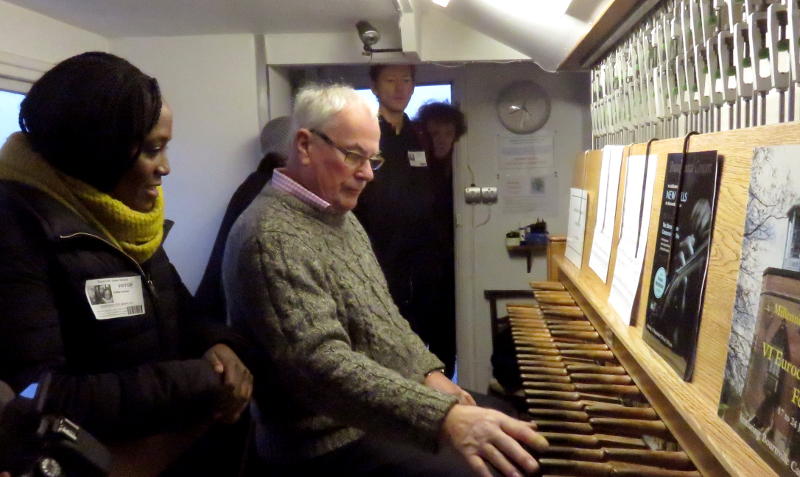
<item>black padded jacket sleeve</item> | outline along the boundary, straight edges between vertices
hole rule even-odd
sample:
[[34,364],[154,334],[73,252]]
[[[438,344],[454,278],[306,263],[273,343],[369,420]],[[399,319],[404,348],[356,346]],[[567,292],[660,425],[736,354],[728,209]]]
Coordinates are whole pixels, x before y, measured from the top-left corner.
[[[4,229],[0,237],[0,380],[7,381],[17,393],[39,378],[46,370],[53,375],[45,411],[69,417],[101,439],[125,439],[167,430],[179,429],[189,422],[198,423],[208,419],[221,391],[220,379],[206,361],[201,359],[165,361],[154,359],[137,359],[138,364],[114,368],[113,363],[102,363],[113,372],[89,373],[82,371],[81,364],[69,363],[63,324],[75,310],[58,309],[56,287],[67,286],[50,275],[53,244],[43,236],[35,216],[2,205],[0,209],[0,221]],[[91,346],[90,336],[85,341],[71,342],[70,347]]]

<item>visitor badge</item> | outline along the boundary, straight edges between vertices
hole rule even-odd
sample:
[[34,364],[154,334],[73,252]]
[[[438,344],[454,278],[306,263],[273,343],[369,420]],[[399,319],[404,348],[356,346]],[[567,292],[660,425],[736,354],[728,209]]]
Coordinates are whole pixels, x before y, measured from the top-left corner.
[[145,314],[141,276],[126,276],[89,280],[85,281],[85,291],[88,301],[97,320],[103,320]]
[[409,163],[411,167],[427,167],[427,162],[424,151],[409,151],[408,154]]

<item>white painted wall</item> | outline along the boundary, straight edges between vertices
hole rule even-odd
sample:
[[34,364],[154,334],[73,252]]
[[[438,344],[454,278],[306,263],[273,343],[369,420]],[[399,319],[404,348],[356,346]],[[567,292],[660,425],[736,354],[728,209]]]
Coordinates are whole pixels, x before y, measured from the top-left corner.
[[126,58],[159,81],[164,95],[174,112],[173,140],[168,148],[172,174],[165,179],[166,216],[176,222],[165,243],[165,248],[189,289],[194,291],[201,278],[226,205],[234,190],[248,174],[255,169],[260,159],[257,77],[265,72],[256,68],[255,37],[251,35],[230,35],[112,39],[110,51]]
[[[590,29],[598,15],[606,9],[611,0],[598,0],[575,2],[570,7],[567,14],[562,14],[557,8],[560,2],[518,2],[507,0],[472,0],[454,2],[444,9],[438,10],[467,26],[511,47],[533,59],[546,71],[555,71],[572,49]],[[432,4],[427,9],[437,9]]]
[[440,9],[432,6],[425,9],[421,17],[422,44],[421,49],[424,61],[448,61],[529,60],[528,56],[480,32],[461,23],[442,13]]
[[108,39],[102,36],[67,24],[37,13],[0,0],[0,50],[29,58],[47,62],[53,64],[77,53],[93,50],[107,51],[109,46]]
[[0,0],[0,79],[12,80],[0,84],[3,88],[26,91],[29,84],[36,80],[41,74],[57,62],[84,51],[108,51],[109,43],[105,37],[72,26],[37,13]]
[[269,106],[270,120],[282,116],[291,115],[292,109],[292,91],[290,79],[285,68],[271,66],[267,68]]
[[[587,73],[547,73],[531,62],[510,63],[472,63],[452,68],[433,65],[418,65],[417,83],[438,82],[453,82],[453,99],[460,104],[467,117],[469,132],[457,145],[455,175],[457,232],[456,237],[457,281],[457,337],[460,383],[471,389],[484,391],[491,375],[491,346],[489,305],[482,293],[487,289],[525,289],[529,281],[546,279],[546,259],[544,255],[535,256],[531,274],[527,273],[525,257],[509,256],[505,248],[505,232],[536,220],[536,214],[504,214],[500,203],[491,206],[491,218],[484,226],[476,227],[488,218],[489,206],[474,206],[463,203],[463,188],[473,181],[467,165],[474,171],[476,183],[481,186],[498,186],[497,148],[497,134],[506,133],[496,116],[494,104],[496,96],[504,86],[516,80],[531,79],[541,85],[551,97],[551,117],[543,128],[555,133],[555,167],[559,177],[559,199],[558,214],[552,217],[544,216],[551,234],[565,235],[567,226],[567,199],[575,158],[590,145],[589,80]],[[368,87],[367,66],[344,67],[318,67],[307,69],[306,77],[315,80],[330,79],[347,82],[357,87]]]
[[[357,35],[356,28],[343,32],[301,33],[281,33],[265,35],[269,65],[294,65],[368,63],[370,58],[362,55],[362,44]],[[378,48],[398,48],[401,43],[398,26],[389,26],[381,29],[382,39],[373,47]],[[388,53],[381,56],[386,59],[393,58],[397,61],[403,61],[403,56],[399,53]]]
[[372,58],[362,55],[362,45],[354,29],[342,32],[266,34],[265,41],[270,65],[321,65],[366,64],[372,62],[447,61],[487,61],[528,60],[528,56],[441,13],[440,9],[423,8],[410,15],[404,15],[402,19],[402,32],[397,24],[374,24],[381,34],[381,40],[372,48],[379,49],[404,47],[407,53],[375,53]]

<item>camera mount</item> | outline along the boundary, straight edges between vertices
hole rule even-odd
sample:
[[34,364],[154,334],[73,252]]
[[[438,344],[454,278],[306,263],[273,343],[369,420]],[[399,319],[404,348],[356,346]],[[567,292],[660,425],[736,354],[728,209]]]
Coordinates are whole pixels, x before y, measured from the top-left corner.
[[402,48],[382,48],[378,49],[371,47],[374,45],[380,40],[380,34],[376,28],[366,20],[359,20],[356,24],[359,37],[363,45],[363,50],[362,54],[365,56],[370,56],[374,53],[399,52],[403,52]]

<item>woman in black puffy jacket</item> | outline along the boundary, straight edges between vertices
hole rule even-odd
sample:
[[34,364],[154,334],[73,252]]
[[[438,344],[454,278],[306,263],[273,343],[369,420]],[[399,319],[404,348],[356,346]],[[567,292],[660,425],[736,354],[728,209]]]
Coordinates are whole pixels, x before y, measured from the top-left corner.
[[253,378],[234,350],[241,352],[239,340],[226,328],[205,322],[161,246],[171,224],[165,220],[161,181],[170,171],[165,151],[171,137],[172,113],[162,99],[157,82],[120,57],[94,51],[73,57],[55,66],[34,84],[20,107],[20,132],[11,135],[0,152],[0,378],[19,392],[49,371],[52,378],[45,411],[67,416],[105,442],[115,444],[166,433],[172,436],[216,422],[235,422],[249,401]]

